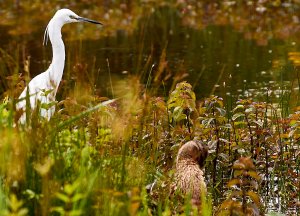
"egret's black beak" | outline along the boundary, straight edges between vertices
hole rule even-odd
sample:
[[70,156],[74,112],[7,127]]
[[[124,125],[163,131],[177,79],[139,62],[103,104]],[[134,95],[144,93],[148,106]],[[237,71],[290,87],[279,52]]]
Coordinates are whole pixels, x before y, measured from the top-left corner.
[[78,21],[87,22],[95,24],[104,25],[100,22],[96,21],[81,17],[78,17],[77,19]]

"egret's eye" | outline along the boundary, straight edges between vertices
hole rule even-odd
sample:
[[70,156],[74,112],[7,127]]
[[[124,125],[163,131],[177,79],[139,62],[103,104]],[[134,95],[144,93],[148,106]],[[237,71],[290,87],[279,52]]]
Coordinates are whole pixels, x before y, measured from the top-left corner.
[[68,16],[72,19],[78,20],[77,19],[75,16],[72,15]]

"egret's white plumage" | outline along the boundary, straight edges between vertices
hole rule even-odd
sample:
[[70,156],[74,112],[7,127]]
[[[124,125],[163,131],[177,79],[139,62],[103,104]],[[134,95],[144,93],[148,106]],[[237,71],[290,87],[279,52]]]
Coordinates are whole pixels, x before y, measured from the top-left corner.
[[26,96],[29,95],[30,107],[32,111],[37,107],[38,103],[43,104],[47,104],[51,107],[40,107],[40,115],[45,118],[49,120],[54,113],[56,107],[50,104],[55,101],[55,98],[59,84],[61,81],[63,73],[65,61],[65,47],[63,42],[61,33],[61,29],[64,24],[75,22],[88,22],[103,25],[99,22],[95,21],[84,18],[79,16],[67,8],[58,10],[50,21],[46,29],[44,36],[44,44],[47,44],[48,38],[52,44],[52,48],[53,54],[52,61],[48,69],[44,72],[38,75],[31,80],[28,85],[23,91],[19,97],[19,101],[16,105],[16,110],[23,110],[23,113],[19,120],[19,122],[23,124],[26,123]]

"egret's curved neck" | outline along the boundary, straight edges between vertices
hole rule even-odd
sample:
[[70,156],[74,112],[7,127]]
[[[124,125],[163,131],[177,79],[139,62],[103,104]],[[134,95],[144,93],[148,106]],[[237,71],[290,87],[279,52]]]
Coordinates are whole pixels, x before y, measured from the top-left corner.
[[60,21],[53,18],[49,23],[48,28],[49,39],[50,39],[52,46],[53,57],[52,58],[52,62],[49,68],[50,84],[54,87],[56,91],[60,82],[62,78],[64,68],[65,60],[65,47],[63,42],[61,33],[61,29],[63,25]]

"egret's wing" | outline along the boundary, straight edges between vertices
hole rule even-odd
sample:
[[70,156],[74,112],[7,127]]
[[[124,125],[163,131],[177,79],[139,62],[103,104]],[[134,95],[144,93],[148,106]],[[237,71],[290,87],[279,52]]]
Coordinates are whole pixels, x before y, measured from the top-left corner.
[[23,91],[20,95],[18,99],[19,99],[18,103],[16,104],[16,108],[19,109],[25,109],[26,105],[26,98],[28,92],[30,99],[30,106],[31,108],[35,108],[36,104],[36,100],[40,98],[41,91],[44,87],[45,88],[46,81],[45,72],[38,75],[31,80],[28,85]]

